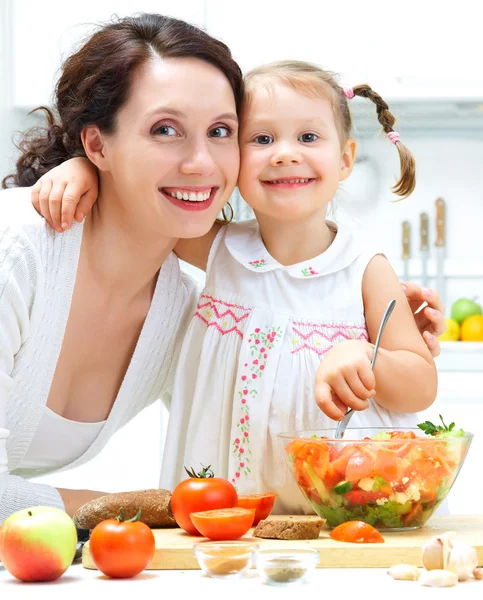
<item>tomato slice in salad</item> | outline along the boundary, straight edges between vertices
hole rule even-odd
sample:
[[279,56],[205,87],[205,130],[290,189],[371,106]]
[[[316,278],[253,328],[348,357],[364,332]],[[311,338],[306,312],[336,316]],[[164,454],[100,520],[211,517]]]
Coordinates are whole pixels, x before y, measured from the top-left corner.
[[238,498],[238,507],[248,509],[255,509],[255,517],[252,525],[255,526],[262,520],[266,519],[271,514],[277,494],[270,492],[262,494],[256,494],[240,496]]
[[364,505],[375,502],[379,499],[387,498],[391,495],[389,493],[380,491],[376,491],[352,490],[354,491],[347,492],[344,496],[347,501],[352,505]]
[[352,455],[347,463],[346,472],[346,479],[352,482],[356,482],[365,478],[369,478],[374,476],[376,454],[369,449],[360,447]]
[[330,534],[331,538],[337,541],[356,543],[382,543],[385,541],[379,531],[372,526],[362,521],[348,521],[333,529]]

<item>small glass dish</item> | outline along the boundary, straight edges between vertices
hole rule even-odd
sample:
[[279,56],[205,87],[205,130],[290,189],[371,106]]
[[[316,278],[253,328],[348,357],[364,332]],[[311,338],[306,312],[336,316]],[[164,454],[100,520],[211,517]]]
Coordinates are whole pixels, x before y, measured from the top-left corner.
[[293,549],[268,549],[259,551],[256,556],[256,565],[263,583],[276,586],[283,586],[296,585],[305,582],[314,571],[320,559],[319,551],[312,549]]
[[259,547],[258,544],[249,542],[228,541],[226,542],[201,542],[194,545],[193,550],[201,569],[206,575],[216,578],[236,578],[240,577],[253,566],[253,555],[257,553]]

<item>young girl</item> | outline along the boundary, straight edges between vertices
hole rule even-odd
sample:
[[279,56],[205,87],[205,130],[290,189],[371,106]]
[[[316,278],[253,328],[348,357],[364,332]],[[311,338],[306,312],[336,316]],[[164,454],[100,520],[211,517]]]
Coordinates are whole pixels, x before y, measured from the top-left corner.
[[[326,211],[341,182],[351,174],[357,143],[350,137],[351,119],[348,103],[354,95],[366,97],[375,103],[379,120],[390,142],[395,145],[400,155],[401,175],[393,190],[402,198],[411,194],[415,185],[414,159],[392,128],[395,120],[382,98],[366,85],[344,91],[329,73],[304,62],[279,62],[258,68],[247,75],[244,114],[240,135],[241,167],[238,185],[243,197],[255,212],[256,220],[215,227],[205,238],[179,241],[175,251],[182,259],[206,270],[206,284],[183,344],[173,392],[160,486],[172,489],[185,475],[184,466],[210,465],[216,475],[231,479],[241,495],[270,490],[278,494],[276,511],[288,514],[310,511],[285,464],[284,451],[277,434],[285,431],[334,427],[349,407],[357,410],[350,427],[381,426],[389,429],[416,425],[416,412],[426,409],[435,400],[437,380],[433,359],[418,331],[396,275],[378,249],[365,247],[353,232],[326,219]],[[370,369],[374,342],[385,308],[393,297],[397,305],[384,333],[375,372]],[[165,123],[166,135],[181,135],[175,118]],[[172,193],[189,202],[189,194],[180,189]],[[324,358],[315,383],[316,370]],[[82,191],[94,185],[91,181]]]

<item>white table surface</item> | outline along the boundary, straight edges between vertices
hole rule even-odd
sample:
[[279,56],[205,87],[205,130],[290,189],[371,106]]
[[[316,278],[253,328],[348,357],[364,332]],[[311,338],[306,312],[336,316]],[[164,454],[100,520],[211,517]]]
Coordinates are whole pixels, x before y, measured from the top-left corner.
[[236,600],[243,597],[252,600],[271,598],[300,598],[302,593],[307,598],[325,600],[327,596],[344,600],[389,600],[403,598],[410,600],[458,598],[464,600],[483,599],[483,581],[469,580],[452,588],[440,589],[423,587],[417,582],[395,581],[387,575],[386,569],[317,569],[311,581],[301,585],[283,588],[263,585],[254,569],[241,580],[222,580],[209,578],[198,571],[145,571],[134,579],[120,580],[109,579],[96,571],[84,569],[80,564],[74,564],[54,583],[23,583],[16,580],[0,565],[0,596],[1,600],[21,599],[50,600],[54,599],[70,600],[74,599],[91,600],[97,599],[108,600],[124,597],[136,600],[177,600],[206,598],[210,600]]

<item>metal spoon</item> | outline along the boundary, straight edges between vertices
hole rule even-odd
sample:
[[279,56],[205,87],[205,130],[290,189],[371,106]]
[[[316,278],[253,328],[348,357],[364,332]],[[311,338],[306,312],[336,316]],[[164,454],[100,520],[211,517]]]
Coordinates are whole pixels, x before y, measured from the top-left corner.
[[[391,314],[392,313],[396,303],[396,299],[392,299],[389,303],[383,316],[377,336],[374,348],[374,352],[371,365],[371,368],[374,369],[375,364],[378,350],[383,331]],[[335,435],[335,439],[342,439],[348,424],[354,412],[353,408],[349,410],[345,415],[342,420],[338,422]]]

